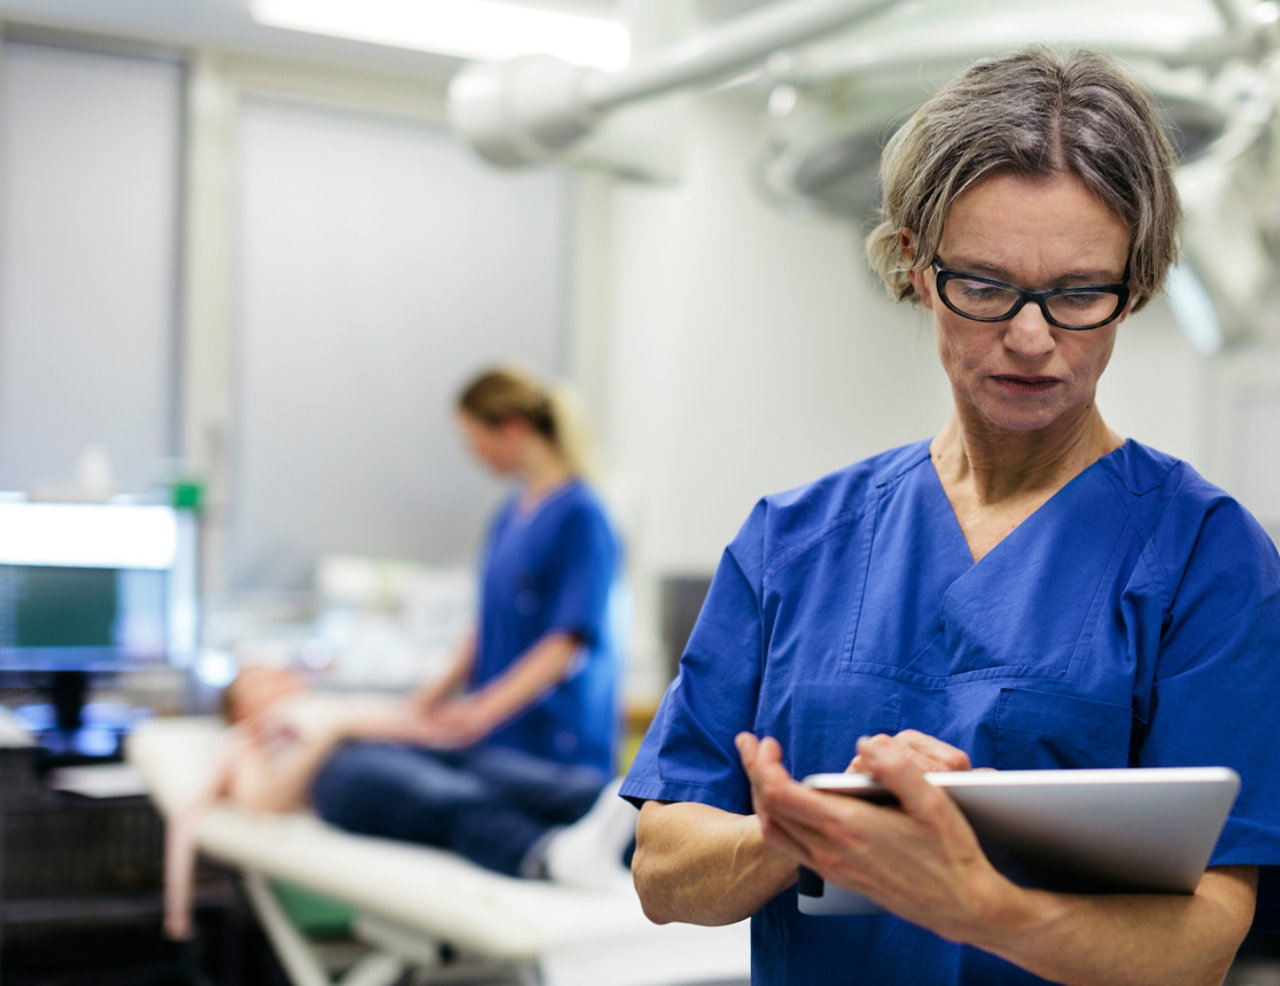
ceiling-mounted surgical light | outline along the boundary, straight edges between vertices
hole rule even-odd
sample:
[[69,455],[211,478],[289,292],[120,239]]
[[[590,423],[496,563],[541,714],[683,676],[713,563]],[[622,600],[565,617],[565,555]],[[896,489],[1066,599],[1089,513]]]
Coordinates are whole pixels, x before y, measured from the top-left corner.
[[[897,128],[945,80],[976,59],[1014,50],[1033,39],[1063,48],[1087,47],[1107,51],[1125,61],[1159,108],[1181,163],[1176,176],[1184,207],[1183,265],[1169,278],[1168,295],[1174,315],[1194,347],[1207,354],[1277,329],[1263,320],[1276,301],[1274,272],[1280,264],[1278,210],[1258,206],[1277,201],[1280,160],[1274,151],[1280,78],[1275,62],[1275,4],[1228,0],[1167,0],[1156,17],[1154,5],[1116,5],[1096,0],[1092,9],[1075,0],[1069,19],[1059,3],[1024,4],[1021,0],[979,0],[963,5],[926,1],[904,6],[843,34],[767,63],[765,87],[783,97],[767,99],[764,134],[748,169],[759,192],[792,215],[868,220],[879,200],[878,162],[882,148]],[[1095,25],[1105,25],[1106,38],[1094,37]]]
[[1271,43],[1262,17],[1234,30],[1217,5],[1206,0],[1163,0],[1157,17],[1154,6],[1074,0],[1069,18],[1062,5],[1044,2],[1030,6],[1021,0],[979,0],[966,4],[927,2],[899,5],[882,16],[788,56],[771,58],[764,69],[764,87],[788,93],[781,105],[769,99],[764,138],[749,168],[760,191],[781,208],[800,214],[833,214],[865,219],[877,201],[876,167],[881,149],[896,128],[948,78],[978,58],[1010,52],[1034,40],[1066,48],[1092,48],[1110,52],[1130,64],[1162,112],[1182,162],[1195,161],[1210,153],[1218,160],[1229,159],[1257,140],[1271,110],[1271,93],[1261,93],[1259,70],[1224,59],[1224,53],[1259,53]]
[[572,64],[614,69],[625,65],[629,56],[629,32],[621,21],[492,0],[278,0],[250,0],[252,18],[265,25],[432,52],[467,59],[505,59],[533,53],[554,56]]
[[[930,95],[918,78],[887,71],[836,78],[820,85],[810,81],[799,82],[786,74],[775,77],[772,93],[784,92],[785,98],[768,100],[764,135],[748,169],[759,191],[779,208],[797,215],[834,215],[864,220],[878,202],[877,166],[882,149],[895,130]],[[1222,167],[1265,137],[1274,111],[1264,75],[1237,65],[1226,66],[1211,79],[1197,68],[1169,69],[1155,62],[1134,63],[1148,92],[1161,111],[1180,161],[1185,165],[1207,160],[1210,167]],[[959,68],[978,56],[969,52],[967,57],[935,58],[929,65]]]

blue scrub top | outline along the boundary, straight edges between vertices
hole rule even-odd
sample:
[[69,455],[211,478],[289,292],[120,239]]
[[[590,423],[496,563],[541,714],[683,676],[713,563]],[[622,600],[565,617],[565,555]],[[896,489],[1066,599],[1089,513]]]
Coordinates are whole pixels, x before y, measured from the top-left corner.
[[475,689],[506,672],[513,663],[548,632],[575,634],[583,642],[578,662],[568,677],[539,701],[491,735],[490,741],[558,762],[596,767],[610,776],[614,773],[618,726],[617,664],[609,621],[609,605],[618,565],[618,543],[601,503],[586,485],[575,479],[550,494],[531,511],[520,508],[518,495],[508,499],[494,520],[485,550],[481,589],[480,619],[470,686]]
[[[923,442],[882,454],[800,489],[762,500],[726,551],[680,666],[622,790],[624,797],[701,802],[738,814],[751,812],[750,794],[732,742],[741,729],[778,738],[793,776],[845,769],[860,735],[918,728],[967,751],[974,765],[1005,769],[1228,765],[1242,774],[1242,789],[1210,862],[1280,867],[1280,775],[1272,762],[1280,746],[1280,715],[1276,714],[1280,643],[1280,559],[1271,540],[1241,505],[1179,461],[1132,441],[1087,468],[975,564]],[[794,886],[752,918],[754,984],[1018,984],[1042,981],[982,951],[953,944],[893,916],[808,916],[798,913]],[[1265,869],[1259,909],[1270,907],[1276,869]]]

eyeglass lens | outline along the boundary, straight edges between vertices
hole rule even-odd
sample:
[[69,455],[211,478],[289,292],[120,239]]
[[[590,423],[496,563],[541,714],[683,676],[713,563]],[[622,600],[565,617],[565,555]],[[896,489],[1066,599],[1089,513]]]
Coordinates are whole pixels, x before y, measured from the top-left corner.
[[[1009,314],[1018,304],[1021,296],[1016,289],[959,277],[950,277],[943,286],[946,299],[964,314],[981,319],[998,319]],[[1108,319],[1117,309],[1119,297],[1115,292],[1103,290],[1078,290],[1052,295],[1045,300],[1050,316],[1064,325],[1088,326]]]

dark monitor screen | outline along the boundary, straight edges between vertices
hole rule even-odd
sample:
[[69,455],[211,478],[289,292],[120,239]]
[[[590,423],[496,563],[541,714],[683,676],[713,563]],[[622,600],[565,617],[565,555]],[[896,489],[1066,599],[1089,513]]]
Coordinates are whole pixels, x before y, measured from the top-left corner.
[[77,567],[0,565],[0,667],[49,670],[125,670],[168,663],[166,624],[168,616],[166,573],[160,570]]

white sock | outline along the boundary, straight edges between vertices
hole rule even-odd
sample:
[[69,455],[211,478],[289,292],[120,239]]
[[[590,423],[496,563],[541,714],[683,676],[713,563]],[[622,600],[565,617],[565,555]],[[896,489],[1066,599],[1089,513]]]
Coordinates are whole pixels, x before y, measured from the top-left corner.
[[619,777],[604,788],[589,811],[579,820],[553,834],[547,841],[544,858],[545,872],[550,879],[569,885],[587,889],[604,889],[632,883],[630,873],[622,862],[622,856],[634,836],[638,811],[631,803],[620,798],[618,792],[622,781]]

